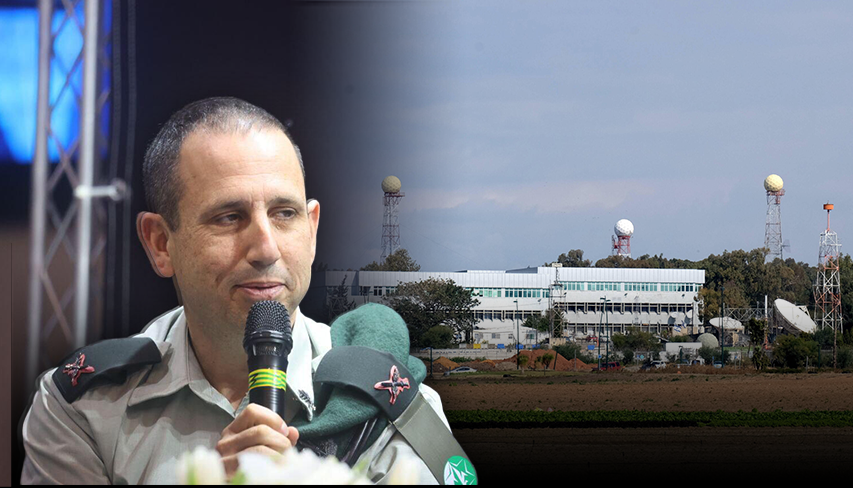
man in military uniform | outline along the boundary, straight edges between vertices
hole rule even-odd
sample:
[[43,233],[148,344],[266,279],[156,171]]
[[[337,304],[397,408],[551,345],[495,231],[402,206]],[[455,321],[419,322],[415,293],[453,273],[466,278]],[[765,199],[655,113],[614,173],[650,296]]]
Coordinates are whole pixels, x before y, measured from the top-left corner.
[[[280,122],[262,109],[234,98],[214,98],[192,103],[171,117],[147,150],[143,168],[145,192],[150,211],[139,214],[138,234],[158,275],[173,279],[183,306],[158,317],[136,337],[102,342],[79,350],[57,368],[43,375],[22,430],[27,455],[21,483],[174,483],[178,457],[200,445],[218,450],[230,476],[237,469],[237,455],[242,452],[281,453],[296,446],[300,432],[288,423],[297,414],[310,421],[315,412],[313,376],[323,356],[332,346],[328,327],[303,316],[298,307],[308,288],[320,214],[319,202],[306,199],[301,155]],[[272,299],[285,305],[293,325],[293,346],[287,371],[286,412],[284,420],[267,408],[248,403],[248,368],[242,342],[245,320],[252,303]],[[397,462],[411,463],[416,479],[427,484],[441,481],[391,423],[359,457],[369,460],[368,479],[380,482]],[[419,392],[447,427],[437,393],[421,384]]]

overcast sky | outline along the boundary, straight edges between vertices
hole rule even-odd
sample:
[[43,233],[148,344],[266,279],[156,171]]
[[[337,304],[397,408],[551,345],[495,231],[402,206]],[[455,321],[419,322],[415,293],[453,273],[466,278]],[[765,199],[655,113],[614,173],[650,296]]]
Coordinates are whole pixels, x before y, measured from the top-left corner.
[[342,130],[361,141],[347,154],[353,163],[331,178],[343,189],[339,200],[366,204],[330,208],[323,225],[343,226],[349,233],[345,249],[328,260],[331,267],[359,267],[380,257],[382,213],[381,179],[390,174],[400,177],[405,195],[400,205],[401,241],[424,270],[501,269],[540,265],[571,249],[583,249],[592,261],[608,256],[614,223],[624,217],[634,222],[633,255],[662,254],[666,257],[696,260],[728,250],[762,247],[767,202],[762,180],[773,172],[783,177],[782,234],[791,244],[786,255],[813,265],[817,263],[819,236],[825,227],[824,202],[835,203],[831,224],[850,254],[853,240],[853,2],[552,2],[502,2],[486,1],[363,4],[351,24],[361,54],[352,56],[363,68],[340,66],[345,75],[329,82],[329,89],[355,94]]

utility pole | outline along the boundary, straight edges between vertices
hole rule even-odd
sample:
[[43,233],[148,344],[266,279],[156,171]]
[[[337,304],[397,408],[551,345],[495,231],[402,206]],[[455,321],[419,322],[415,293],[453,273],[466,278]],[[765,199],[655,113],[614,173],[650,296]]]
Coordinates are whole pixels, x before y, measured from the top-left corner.
[[517,355],[516,353],[517,363],[517,370],[520,369],[520,361],[521,342],[519,321],[518,314],[518,299],[514,300],[516,306],[516,310],[515,319],[517,327],[516,349]]
[[[603,314],[605,325],[605,333],[607,334],[608,340],[606,347],[606,359],[605,363],[609,362],[609,339],[610,335],[608,331],[609,325],[607,315],[607,304],[613,301],[605,297],[601,297],[603,305]],[[599,357],[600,355],[600,343],[601,339],[599,336]],[[599,358],[599,371],[600,369],[600,356]]]
[[725,321],[724,306],[724,284],[721,284],[721,320],[720,324],[721,330],[720,338],[721,350],[721,367],[724,367],[725,361],[724,349],[725,345],[725,338],[724,325]]
[[[555,279],[553,284],[549,288],[549,303],[550,325],[549,347],[553,350],[553,339],[555,327],[554,324],[554,306],[553,295],[557,288],[561,286],[559,282],[559,268],[558,263],[551,263],[555,270]],[[555,357],[552,369],[556,370],[556,352]]]

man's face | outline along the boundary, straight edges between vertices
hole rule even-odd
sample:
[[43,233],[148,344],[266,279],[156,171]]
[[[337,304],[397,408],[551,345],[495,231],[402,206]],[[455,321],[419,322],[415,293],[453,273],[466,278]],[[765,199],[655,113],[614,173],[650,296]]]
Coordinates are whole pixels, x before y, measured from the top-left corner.
[[249,309],[253,303],[262,300],[276,300],[285,305],[292,317],[309,286],[311,265],[314,258],[320,205],[315,201],[306,204],[304,180],[294,147],[282,132],[274,129],[261,129],[238,134],[197,131],[186,138],[181,150],[178,172],[184,190],[179,201],[179,228],[169,237],[168,248],[189,323],[210,332],[228,335],[242,334]]

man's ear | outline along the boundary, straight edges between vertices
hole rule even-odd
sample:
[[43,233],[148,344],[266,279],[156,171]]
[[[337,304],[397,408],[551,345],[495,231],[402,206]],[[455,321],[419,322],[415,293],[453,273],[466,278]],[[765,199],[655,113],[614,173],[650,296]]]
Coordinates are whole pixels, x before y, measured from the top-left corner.
[[146,252],[153,269],[158,276],[166,278],[172,277],[174,273],[167,245],[170,237],[170,233],[167,224],[161,215],[151,212],[139,212],[137,219],[137,232],[141,243]]
[[320,206],[319,202],[315,199],[309,199],[307,202],[307,210],[310,223],[312,230],[312,236],[313,246],[316,251],[316,241],[319,223],[320,213]]

